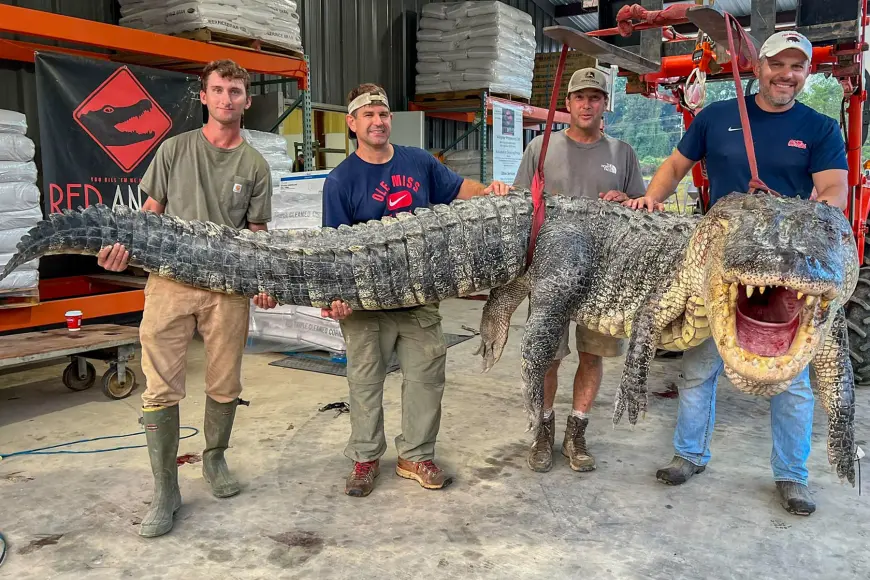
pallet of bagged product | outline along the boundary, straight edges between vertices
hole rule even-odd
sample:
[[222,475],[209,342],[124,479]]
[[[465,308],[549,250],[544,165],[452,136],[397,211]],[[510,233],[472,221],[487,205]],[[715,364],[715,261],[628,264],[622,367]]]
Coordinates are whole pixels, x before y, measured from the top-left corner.
[[[302,60],[305,55],[301,52],[266,41],[241,36],[206,28],[201,28],[196,30],[177,33],[172,36],[243,50],[258,52],[275,56],[291,58]],[[201,72],[203,64],[152,55],[123,53],[118,55],[122,61],[131,64],[161,68],[170,68],[174,70],[188,72]]]
[[39,304],[39,291],[38,287],[23,289],[14,289],[0,290],[0,310],[14,308],[31,307]]
[[[452,106],[460,106],[469,102],[475,101],[479,102],[482,93],[485,89],[454,91],[431,93],[415,94],[414,101],[420,103],[437,103],[440,105],[448,103]],[[529,104],[528,98],[513,95],[508,93],[488,92],[488,96]]]
[[239,49],[244,49],[276,55],[300,59],[304,57],[303,53],[265,40],[250,38],[222,31],[214,30],[207,28],[201,28],[196,30],[179,33],[175,35],[187,39],[196,40]]

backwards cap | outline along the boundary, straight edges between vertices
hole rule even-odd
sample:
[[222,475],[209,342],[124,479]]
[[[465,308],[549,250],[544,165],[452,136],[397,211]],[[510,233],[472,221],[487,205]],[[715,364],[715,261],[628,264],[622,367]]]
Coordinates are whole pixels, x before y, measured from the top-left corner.
[[389,104],[386,96],[379,92],[368,92],[358,95],[348,106],[348,114],[352,114],[358,109],[367,105],[382,105],[390,109]]

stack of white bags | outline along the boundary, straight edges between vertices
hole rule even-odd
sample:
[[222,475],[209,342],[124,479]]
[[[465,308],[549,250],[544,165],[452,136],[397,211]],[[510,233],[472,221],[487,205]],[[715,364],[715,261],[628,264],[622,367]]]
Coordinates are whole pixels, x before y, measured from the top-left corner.
[[[6,110],[0,110],[0,271],[4,268],[16,252],[16,247],[21,238],[42,219],[39,190],[35,184],[37,179],[37,169],[33,160],[35,149],[33,141],[26,137],[27,125],[26,117],[22,113]],[[21,266],[0,282],[0,292],[31,290],[39,286],[38,259]]]
[[[446,152],[444,160],[444,165],[462,177],[468,179],[481,182],[480,165],[481,151],[477,149],[466,149],[464,150],[453,150]],[[492,150],[488,150],[486,156],[487,156],[486,167],[486,174],[482,183],[489,185],[493,179],[493,154]],[[434,155],[438,154],[439,150],[429,150]]]
[[270,166],[273,192],[272,199],[272,220],[268,224],[268,229],[295,230],[321,227],[322,221],[322,187],[309,187],[281,188],[281,179],[292,176],[293,160],[287,153],[287,143],[283,136],[271,133],[247,129],[243,129],[243,137],[262,154]]
[[[274,309],[264,310],[255,307],[251,308],[247,347],[248,352],[302,352],[316,350],[323,350],[338,354],[343,353],[346,347],[339,323],[331,319],[321,317],[319,308],[290,305],[280,305]],[[286,153],[287,143],[283,136],[244,128],[242,132],[245,140],[261,153],[270,165],[273,189],[272,202],[272,220],[268,224],[268,230],[299,230],[320,227],[322,222],[322,190],[321,186],[310,188],[303,187],[281,188],[281,178],[291,176],[293,159]],[[322,180],[313,179],[312,183],[322,184]]]
[[302,52],[300,28],[296,0],[119,0],[121,7],[119,25],[164,34],[176,34],[203,28],[269,42],[279,46]]
[[531,98],[536,40],[532,15],[497,1],[466,1],[467,2],[431,3],[423,6],[416,43],[418,55],[416,85],[416,94],[481,89]]

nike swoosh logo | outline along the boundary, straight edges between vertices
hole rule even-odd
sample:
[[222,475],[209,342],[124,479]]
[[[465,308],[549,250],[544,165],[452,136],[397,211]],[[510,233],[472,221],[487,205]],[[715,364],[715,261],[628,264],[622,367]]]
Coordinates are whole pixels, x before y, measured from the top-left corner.
[[397,206],[400,202],[404,201],[407,196],[403,196],[395,200],[390,200],[388,201],[388,205],[389,209],[392,209]]
[[742,129],[741,127],[735,128],[729,127],[728,130],[729,132],[736,131],[741,131]]

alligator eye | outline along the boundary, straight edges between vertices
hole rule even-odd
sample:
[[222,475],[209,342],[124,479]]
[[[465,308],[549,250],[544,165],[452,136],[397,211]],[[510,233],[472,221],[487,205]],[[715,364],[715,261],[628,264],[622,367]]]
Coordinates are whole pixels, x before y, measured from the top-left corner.
[[102,112],[109,114],[113,113],[114,112],[114,108],[111,106],[107,105],[102,108]]

